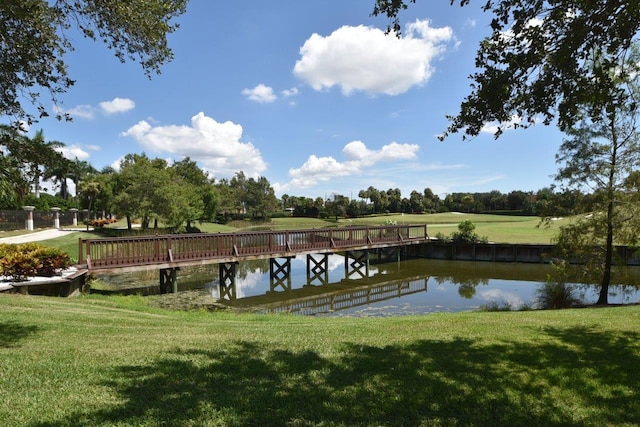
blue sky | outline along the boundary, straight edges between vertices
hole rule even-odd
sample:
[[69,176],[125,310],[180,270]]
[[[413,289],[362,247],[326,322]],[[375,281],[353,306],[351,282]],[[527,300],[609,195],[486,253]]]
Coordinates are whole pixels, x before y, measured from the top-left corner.
[[149,80],[136,62],[120,63],[106,47],[72,35],[77,49],[66,57],[75,84],[62,98],[61,109],[75,117],[72,123],[43,119],[30,130],[44,129],[45,139],[65,142],[65,155],[90,162],[94,167],[115,166],[124,154],[145,152],[148,156],[179,160],[188,156],[217,179],[230,177],[240,170],[248,176],[266,176],[280,198],[283,194],[312,197],[330,197],[333,193],[356,197],[359,191],[372,186],[381,190],[398,187],[404,196],[429,187],[438,195],[455,192],[537,190],[551,184],[556,169],[555,154],[563,136],[554,128],[540,125],[530,129],[507,131],[496,141],[489,130],[470,141],[462,141],[461,135],[453,135],[442,143],[435,138],[448,126],[445,115],[458,113],[460,102],[468,93],[478,40],[489,34],[489,15],[482,13],[478,1],[467,7],[449,6],[449,1],[420,1],[401,15],[403,38],[383,35],[388,20],[369,16],[374,0],[333,0],[317,1],[281,0],[277,2],[192,0],[179,22],[182,27],[168,38],[176,58]]

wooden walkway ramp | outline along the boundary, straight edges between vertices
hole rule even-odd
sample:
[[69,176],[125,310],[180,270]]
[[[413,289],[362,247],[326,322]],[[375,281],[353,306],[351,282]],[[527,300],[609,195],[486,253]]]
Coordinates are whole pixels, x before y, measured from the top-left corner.
[[246,260],[272,258],[289,258],[304,254],[322,254],[420,244],[429,241],[426,225],[386,225],[374,227],[349,227],[284,231],[268,231],[166,235],[114,238],[90,239],[79,239],[79,265],[91,273],[122,272],[148,270],[172,269],[191,265],[235,263]]

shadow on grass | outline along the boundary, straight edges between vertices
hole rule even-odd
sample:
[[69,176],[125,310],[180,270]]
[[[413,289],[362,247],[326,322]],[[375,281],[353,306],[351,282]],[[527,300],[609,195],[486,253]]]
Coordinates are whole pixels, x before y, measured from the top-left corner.
[[67,419],[41,425],[163,425],[541,425],[634,425],[640,421],[640,400],[638,382],[640,371],[639,334],[618,334],[614,337],[585,328],[563,330],[551,328],[541,332],[539,341],[525,344],[508,342],[486,345],[474,340],[433,341],[425,340],[402,345],[379,347],[346,343],[336,356],[328,358],[311,351],[295,352],[241,341],[223,350],[175,352],[146,366],[124,366],[108,384],[125,403],[94,412],[79,411]]
[[39,327],[35,325],[23,325],[23,324],[11,321],[0,321],[0,348],[5,348],[16,347],[19,342],[38,332]]

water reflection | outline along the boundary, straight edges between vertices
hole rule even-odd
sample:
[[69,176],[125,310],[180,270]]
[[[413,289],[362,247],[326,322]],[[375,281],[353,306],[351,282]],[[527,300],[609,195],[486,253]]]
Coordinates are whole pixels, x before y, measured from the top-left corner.
[[[291,259],[291,274],[285,283],[275,283],[270,277],[268,260],[245,262],[238,264],[234,299],[220,299],[221,294],[217,264],[183,269],[178,274],[179,290],[199,290],[204,298],[210,298],[232,307],[250,308],[265,312],[287,312],[328,316],[384,316],[428,313],[438,311],[456,311],[475,310],[482,306],[496,302],[516,309],[526,306],[535,306],[536,291],[552,271],[551,266],[544,264],[501,263],[420,259],[369,265],[367,277],[350,274],[343,255],[330,255],[327,260],[326,285],[307,276],[307,266],[305,257]],[[626,286],[611,286],[610,303],[640,303],[640,267],[623,268],[613,281]],[[128,289],[142,293],[157,293],[157,271],[135,277],[131,274],[110,277],[107,281],[116,289]],[[586,303],[594,303],[598,294],[591,288],[582,286],[579,295]],[[132,282],[139,286],[131,288]]]

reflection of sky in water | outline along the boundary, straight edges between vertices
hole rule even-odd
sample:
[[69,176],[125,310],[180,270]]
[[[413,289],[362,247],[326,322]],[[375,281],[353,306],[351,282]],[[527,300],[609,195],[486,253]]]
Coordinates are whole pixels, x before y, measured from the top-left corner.
[[[365,289],[371,283],[371,289],[384,283],[407,283],[411,280],[426,283],[427,291],[419,290],[399,296],[395,295],[387,299],[326,313],[315,313],[324,316],[382,316],[420,314],[443,311],[448,312],[476,310],[485,305],[508,306],[515,310],[525,306],[536,307],[536,291],[544,282],[546,275],[545,266],[537,265],[462,262],[450,261],[415,260],[369,266],[369,278],[345,281],[345,259],[343,255],[330,255],[328,259],[328,285],[322,286],[316,282],[309,283],[306,271],[306,255],[291,260],[290,291],[273,285],[268,272],[268,261],[257,267],[244,268],[242,276],[237,278],[236,291],[237,299],[279,294],[285,298],[291,295],[300,295],[299,291],[310,286],[315,293],[307,293],[304,297],[334,295],[337,289],[344,294],[346,290]],[[624,290],[617,286],[612,286],[609,301],[614,304],[640,302],[640,289]],[[575,294],[589,304],[597,301],[597,291],[593,288],[578,287]],[[219,297],[218,280],[209,283],[211,294],[215,298]],[[350,274],[349,279],[356,278]]]

